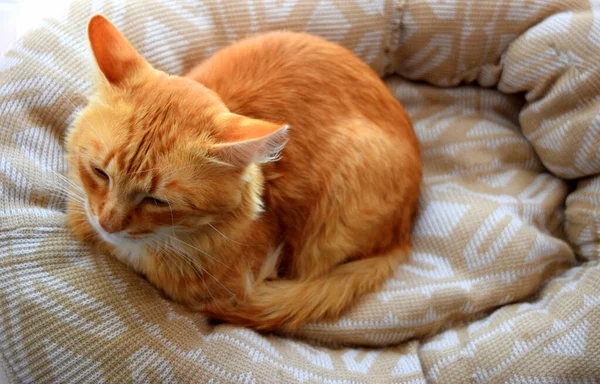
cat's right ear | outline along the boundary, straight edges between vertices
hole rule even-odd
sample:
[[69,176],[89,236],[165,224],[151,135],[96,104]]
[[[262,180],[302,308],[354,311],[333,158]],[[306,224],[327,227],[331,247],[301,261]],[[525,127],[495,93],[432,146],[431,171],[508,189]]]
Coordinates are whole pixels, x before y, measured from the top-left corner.
[[226,113],[217,118],[221,125],[221,129],[218,136],[220,143],[212,146],[208,152],[212,157],[222,162],[236,167],[240,167],[244,168],[253,163],[265,163],[278,160],[279,154],[287,144],[289,126],[246,117],[230,113]]
[[120,86],[126,86],[136,73],[148,65],[129,42],[113,24],[102,15],[95,15],[90,20],[88,26],[88,36],[92,50],[99,68],[106,79],[111,85]]

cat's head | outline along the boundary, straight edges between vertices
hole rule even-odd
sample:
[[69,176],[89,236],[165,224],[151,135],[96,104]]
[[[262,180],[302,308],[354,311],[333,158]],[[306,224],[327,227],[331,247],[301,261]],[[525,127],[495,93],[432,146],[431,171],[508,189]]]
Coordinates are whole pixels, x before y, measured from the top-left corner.
[[88,37],[100,74],[95,94],[68,133],[67,144],[71,180],[77,185],[73,190],[84,195],[70,202],[70,214],[84,216],[96,237],[116,247],[128,248],[145,246],[172,235],[206,230],[205,226],[225,220],[245,220],[260,211],[261,178],[256,164],[270,160],[282,149],[286,139],[286,126],[248,118],[231,113],[215,93],[191,79],[168,75],[155,69],[141,57],[121,33],[104,17],[95,15],[88,25]]

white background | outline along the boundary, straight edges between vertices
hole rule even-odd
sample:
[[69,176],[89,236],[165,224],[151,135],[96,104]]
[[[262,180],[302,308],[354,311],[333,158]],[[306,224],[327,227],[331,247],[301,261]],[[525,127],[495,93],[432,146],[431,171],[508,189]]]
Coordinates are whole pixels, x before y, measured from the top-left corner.
[[20,37],[29,30],[39,25],[42,19],[48,17],[57,17],[65,13],[71,0],[0,0],[0,56],[4,54],[9,47]]

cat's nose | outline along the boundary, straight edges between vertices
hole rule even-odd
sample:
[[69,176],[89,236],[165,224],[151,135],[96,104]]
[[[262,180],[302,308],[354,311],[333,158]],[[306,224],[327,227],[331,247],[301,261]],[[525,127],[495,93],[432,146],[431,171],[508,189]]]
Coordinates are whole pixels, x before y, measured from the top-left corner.
[[113,221],[109,219],[103,218],[99,218],[99,223],[103,230],[107,232],[108,233],[112,233],[119,232],[120,230],[119,226]]

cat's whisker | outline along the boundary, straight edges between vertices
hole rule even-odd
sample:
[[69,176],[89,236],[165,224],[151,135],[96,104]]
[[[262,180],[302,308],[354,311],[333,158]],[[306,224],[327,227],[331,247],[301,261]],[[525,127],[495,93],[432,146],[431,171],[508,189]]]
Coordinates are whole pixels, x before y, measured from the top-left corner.
[[[86,217],[80,217],[75,219],[70,219],[74,222],[80,221],[83,222],[89,222],[89,221]],[[83,216],[83,213],[81,212],[78,213],[81,214]]]
[[[92,232],[88,232],[90,233],[85,234],[82,239],[85,242],[90,241],[96,238],[96,234]],[[83,221],[82,223],[79,223],[75,224],[74,229],[76,229],[84,225]]]
[[[60,191],[56,191],[47,195],[51,198],[57,198],[63,200],[65,200],[66,197],[69,197],[67,193],[68,192]],[[76,197],[79,198],[79,196]]]
[[[205,281],[202,275],[205,271],[201,266],[194,263],[188,258],[183,255],[178,254],[174,249],[170,248],[166,241],[165,242],[162,249],[165,255],[170,258],[181,259],[189,265],[205,287],[207,291],[213,300],[215,300],[215,298]],[[177,262],[181,276],[186,276],[183,271],[181,264]]]
[[55,194],[51,194],[50,196],[62,199],[64,200],[66,198],[70,198],[73,203],[75,203],[80,206],[83,207],[86,202],[84,199],[79,196],[72,195],[68,193],[61,191],[59,191],[59,192]]
[[86,214],[85,210],[80,208],[73,208],[73,206],[70,210],[71,212],[78,213],[83,215]]
[[232,243],[244,246],[248,246],[248,244],[244,244],[236,241],[228,237],[216,228],[211,224],[209,223],[205,223],[214,230],[221,236]]
[[75,201],[82,204],[82,205],[86,202],[86,198],[83,196],[74,193],[73,191],[69,190],[61,190],[60,188],[53,194],[58,197],[60,197],[59,196],[72,198]]
[[148,241],[144,241],[143,243],[151,247],[154,246],[154,252],[159,253],[163,256],[167,258],[169,262],[174,263],[176,264],[181,275],[184,276],[183,269],[180,263],[177,262],[177,258],[172,255],[169,249],[165,248],[166,247],[161,247],[160,242],[156,240],[150,240]]
[[172,237],[172,239],[178,241],[187,246],[188,246],[193,249],[196,250],[204,255],[209,257],[210,258],[214,261],[219,263],[227,268],[231,270],[231,267],[225,264],[217,258],[202,250],[180,239],[176,237]]
[[184,257],[176,253],[175,251],[165,247],[164,251],[166,251],[169,256],[174,260],[178,267],[181,276],[188,276],[184,272],[183,267],[181,263],[177,263],[177,260],[181,260],[185,262],[192,270],[197,277],[202,281],[204,280],[201,274],[203,270],[198,270],[198,266],[194,265],[191,261]]
[[81,215],[86,215],[86,211],[84,209],[75,207],[71,207],[69,210],[70,212],[77,213]]
[[58,186],[60,189],[67,190],[79,196],[83,197],[87,197],[87,195],[84,190],[77,186],[78,185],[71,184],[67,184],[69,185],[62,186]]
[[202,271],[207,274],[214,279],[217,284],[218,284],[226,291],[231,295],[235,297],[237,296],[237,295],[227,288],[222,282],[209,272],[205,269]]
[[83,226],[88,221],[81,219],[77,219],[79,220],[74,220],[70,222],[78,227]]
[[85,192],[82,191],[74,188],[74,185],[72,188],[70,185],[64,184],[58,184],[52,187],[55,188],[63,192],[69,192],[79,196],[84,197],[86,196]]
[[[181,260],[187,264],[194,272],[201,280],[202,278],[202,266],[195,262],[189,258],[184,254],[178,253],[176,249],[168,244],[167,240],[163,240],[163,246],[162,250],[168,252],[173,259]],[[179,264],[179,270],[182,276],[185,276],[181,264]]]
[[[57,191],[57,192],[50,195],[51,196],[64,199],[65,207],[70,202],[74,204],[77,208],[85,209],[85,204],[87,203],[86,199],[79,196],[69,194],[69,193],[61,191]],[[71,201],[66,199],[71,198]]]
[[[166,196],[163,195],[163,197],[168,204],[171,215],[172,223],[171,227],[173,236],[169,236],[169,239],[175,240],[180,242],[188,246],[209,257],[213,260],[219,263],[227,268],[231,270],[231,267],[230,267],[219,260],[213,256],[206,252],[176,237],[175,233],[174,218],[172,208],[170,203]],[[208,270],[204,272],[208,273]]]
[[224,285],[213,275],[204,268],[195,260],[191,257],[189,257],[183,252],[179,253],[181,252],[170,244],[165,244],[169,250],[175,252],[180,256],[191,262],[198,268],[199,268],[202,273],[205,273],[214,279],[217,284],[218,284],[229,293],[234,296],[237,296],[232,292]]
[[[175,253],[176,249],[167,242],[168,238],[166,238],[161,242],[154,240],[158,246],[157,251],[164,252],[166,252],[173,256],[181,259],[184,261],[194,269],[194,271],[198,272],[198,267],[202,270],[201,266],[195,263],[192,264],[191,260],[183,254]],[[182,276],[184,271],[181,270]]]
[[82,240],[85,241],[90,241],[94,239],[95,238],[94,234],[88,234],[84,236]]
[[183,252],[175,247],[167,243],[166,244],[166,249],[167,249],[179,256],[189,264],[193,264],[195,268],[200,269],[198,270],[203,271],[204,269],[201,264],[192,257],[191,257],[184,252]]
[[74,182],[64,175],[51,169],[48,170],[58,177],[60,177],[59,178],[75,188],[79,191],[83,193],[84,193],[84,190],[78,185],[74,183]]
[[206,290],[209,294],[213,301],[214,302],[215,302],[217,306],[222,312],[222,309],[219,304],[209,287],[206,283],[204,279],[202,277],[201,280]]
[[77,220],[73,220],[72,223],[76,225],[78,227],[79,227],[85,224],[86,221],[87,223],[87,220],[83,219],[79,219]]
[[222,310],[218,303],[218,299],[217,301],[214,296],[208,286],[204,280],[205,279],[201,279],[202,282],[205,288],[211,297],[213,301],[214,302],[215,302],[217,306],[218,306],[220,310]]
[[[89,221],[86,216],[84,212],[80,211],[73,211],[70,213],[73,213],[78,216],[74,218],[72,214],[69,219],[73,222],[80,221]],[[65,212],[65,214],[68,214],[70,212]]]
[[73,200],[78,202],[84,205],[87,201],[87,197],[85,192],[74,189],[64,185],[58,185],[54,187],[56,188],[55,194],[50,194],[53,195],[58,194],[64,197],[72,198]]
[[[183,259],[194,271],[196,275],[202,283],[204,286],[206,290],[214,302],[219,306],[218,302],[207,284],[202,274],[204,271],[205,273],[204,269],[199,266],[200,270],[200,271],[193,265],[191,263],[186,257],[183,257]],[[178,265],[181,275],[184,276],[188,276],[186,275],[185,275],[182,269],[181,264]],[[180,256],[176,253],[174,253],[174,251],[171,251],[173,256]]]
[[79,191],[74,189],[72,189],[65,185],[57,185],[53,188],[55,188],[60,192],[70,193],[80,197],[84,197],[86,196],[85,193]]

